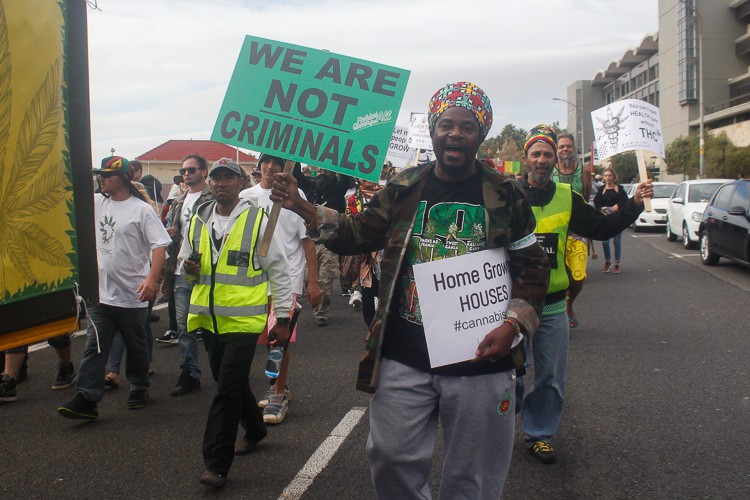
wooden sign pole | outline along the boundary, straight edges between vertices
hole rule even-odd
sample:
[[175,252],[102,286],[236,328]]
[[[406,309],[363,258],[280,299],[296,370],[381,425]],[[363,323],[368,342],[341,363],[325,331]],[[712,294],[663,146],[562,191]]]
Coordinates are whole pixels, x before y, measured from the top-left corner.
[[[640,182],[645,182],[648,177],[647,173],[646,154],[656,154],[642,149],[636,150],[636,155],[638,163],[639,170]],[[652,210],[651,198],[644,198],[644,210],[647,212],[651,212]]]
[[[267,255],[280,212],[282,208],[280,200],[273,203],[266,229],[263,235],[257,252],[259,256],[264,257]],[[296,162],[291,160],[285,160],[284,173],[292,174]]]

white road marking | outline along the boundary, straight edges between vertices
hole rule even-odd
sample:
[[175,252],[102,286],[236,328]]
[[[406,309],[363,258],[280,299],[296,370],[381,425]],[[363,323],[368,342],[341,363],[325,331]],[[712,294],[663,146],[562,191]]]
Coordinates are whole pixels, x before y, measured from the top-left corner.
[[[49,345],[45,340],[36,344],[30,345],[28,351],[33,352],[49,347]],[[75,338],[80,336],[85,335],[86,331],[87,330],[83,329],[72,333],[71,338]]]
[[317,475],[325,468],[340,446],[358,423],[366,411],[366,407],[354,407],[347,413],[341,421],[326,439],[318,448],[295,477],[285,488],[279,498],[284,500],[301,498],[304,493],[313,482]]

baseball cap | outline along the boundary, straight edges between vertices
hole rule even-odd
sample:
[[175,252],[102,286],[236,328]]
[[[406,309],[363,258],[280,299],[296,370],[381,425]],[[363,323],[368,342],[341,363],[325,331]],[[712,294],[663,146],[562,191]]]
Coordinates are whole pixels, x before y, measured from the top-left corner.
[[234,161],[225,157],[223,157],[218,160],[214,162],[209,171],[209,176],[211,176],[215,170],[223,168],[227,169],[239,176],[242,177],[242,172],[238,164]]
[[99,169],[93,169],[94,174],[111,173],[118,174],[123,176],[130,180],[134,177],[134,170],[130,162],[126,158],[118,156],[112,156],[104,158],[101,162],[101,165]]

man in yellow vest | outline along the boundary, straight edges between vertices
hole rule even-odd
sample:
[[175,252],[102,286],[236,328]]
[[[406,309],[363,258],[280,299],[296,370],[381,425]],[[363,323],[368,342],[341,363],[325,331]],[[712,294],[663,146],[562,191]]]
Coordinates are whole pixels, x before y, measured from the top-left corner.
[[623,209],[606,216],[592,207],[568,184],[552,182],[551,177],[557,161],[557,134],[550,126],[538,125],[527,134],[523,158],[529,175],[521,182],[536,219],[535,235],[548,257],[551,268],[549,284],[539,326],[527,347],[533,353],[534,385],[523,399],[524,385],[522,376],[517,378],[517,401],[523,401],[516,408],[522,412],[522,430],[531,453],[543,463],[553,463],[556,459],[556,452],[549,442],[558,428],[564,402],[568,353],[569,325],[566,309],[566,292],[570,284],[565,266],[567,234],[573,232],[586,238],[606,241],[633,223],[643,209],[643,199],[652,196],[653,190],[650,180],[639,185],[633,198],[624,205]]
[[210,408],[203,443],[203,454],[206,468],[200,477],[201,483],[218,489],[224,485],[235,454],[235,442],[239,423],[246,431],[239,448],[250,450],[267,435],[262,414],[256,403],[256,399],[249,386],[248,378],[257,340],[267,321],[268,288],[270,284],[277,319],[268,336],[284,343],[290,336],[291,283],[285,251],[279,239],[274,237],[266,257],[257,256],[256,247],[265,230],[267,217],[260,207],[238,197],[245,184],[245,176],[236,162],[227,158],[222,158],[213,164],[209,172],[209,185],[215,200],[201,205],[191,219],[179,256],[185,276],[195,281],[190,301],[187,323],[188,332],[202,329],[212,375],[217,382],[217,393]]

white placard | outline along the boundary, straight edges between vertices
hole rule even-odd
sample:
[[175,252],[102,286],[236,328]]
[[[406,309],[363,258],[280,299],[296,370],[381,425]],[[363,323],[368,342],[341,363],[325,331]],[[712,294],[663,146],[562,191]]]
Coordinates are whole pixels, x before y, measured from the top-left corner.
[[407,145],[408,127],[396,126],[394,129],[386,158],[397,169],[401,169],[406,168],[407,164],[414,156],[415,150]]
[[641,149],[654,152],[663,158],[665,154],[659,109],[649,103],[636,99],[625,99],[610,104],[591,113],[596,143],[596,159],[602,160],[623,152]]
[[411,118],[410,125],[407,137],[407,145],[412,148],[419,149],[425,149],[432,150],[432,140],[429,133],[427,114],[421,113],[412,113]]
[[489,332],[501,325],[505,318],[511,295],[512,282],[508,255],[504,248],[479,251],[459,256],[414,265],[413,269],[431,366],[436,367],[474,359],[479,344]]

